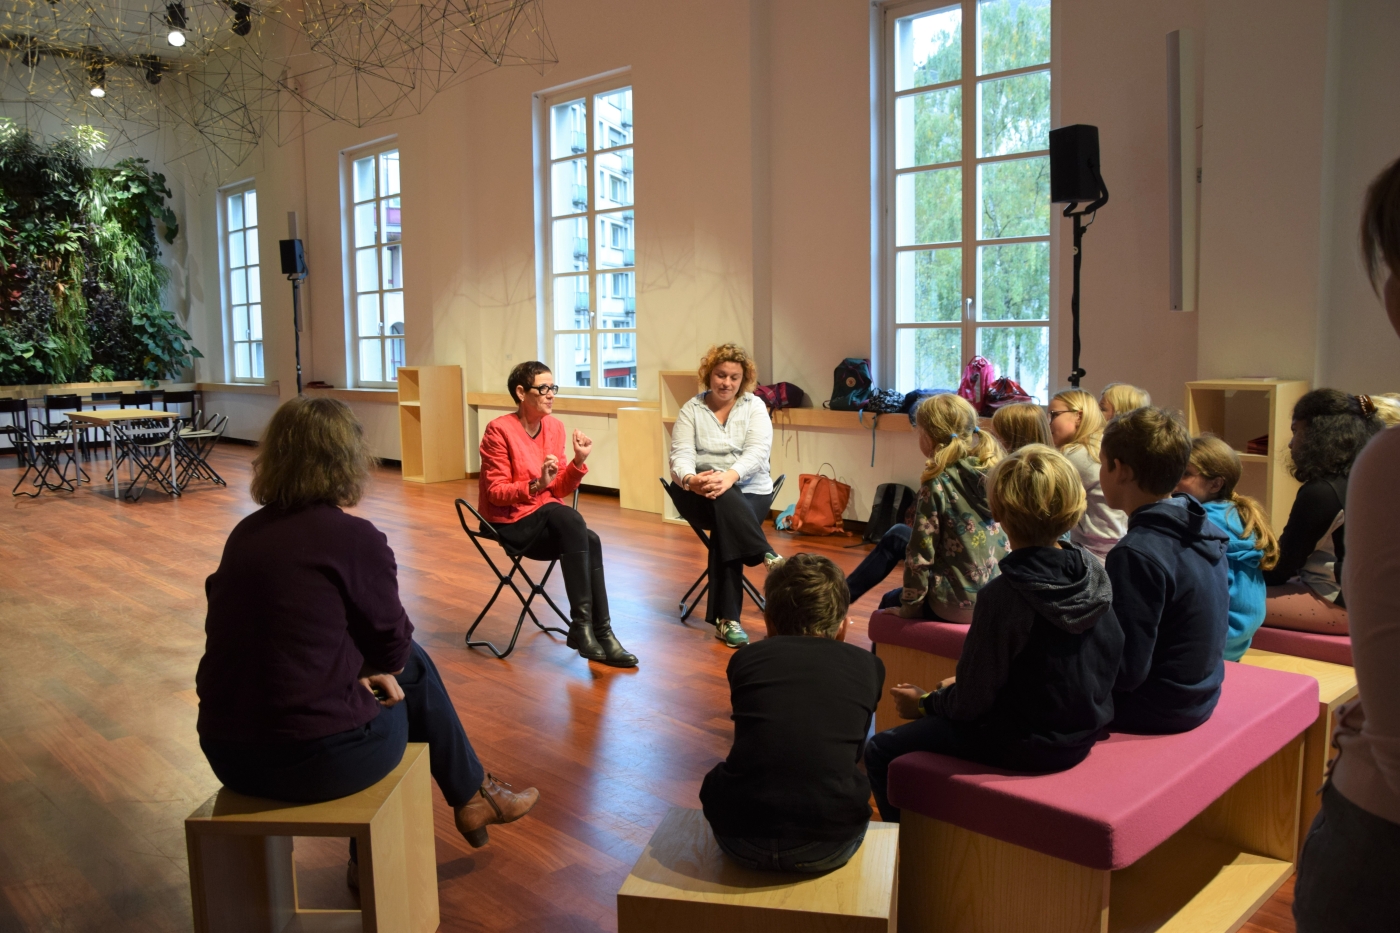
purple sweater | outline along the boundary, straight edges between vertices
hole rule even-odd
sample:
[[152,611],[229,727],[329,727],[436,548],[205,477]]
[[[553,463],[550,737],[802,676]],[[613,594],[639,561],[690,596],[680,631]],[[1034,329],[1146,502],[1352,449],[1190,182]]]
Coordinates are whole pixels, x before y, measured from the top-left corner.
[[382,672],[399,672],[408,658],[413,628],[399,599],[394,556],[385,536],[372,523],[328,505],[318,505],[290,513],[268,506],[243,519],[230,534],[218,569],[207,580],[206,650],[195,677],[199,700],[198,732],[202,737],[234,743],[267,744],[319,738],[363,726],[379,713],[378,701],[356,679],[363,664]]

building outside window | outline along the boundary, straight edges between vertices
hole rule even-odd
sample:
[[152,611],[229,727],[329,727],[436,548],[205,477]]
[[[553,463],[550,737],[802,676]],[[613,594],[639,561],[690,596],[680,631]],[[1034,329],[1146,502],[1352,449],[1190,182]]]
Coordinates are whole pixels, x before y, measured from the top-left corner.
[[265,379],[259,257],[257,195],[254,189],[249,188],[224,194],[225,243],[224,250],[226,276],[224,287],[226,318],[229,322],[232,372],[233,381],[261,381]]
[[549,210],[546,235],[546,310],[547,352],[556,381],[560,386],[635,390],[637,374],[636,337],[636,296],[632,88],[624,87],[593,88],[587,93],[572,92],[546,102],[548,165],[543,185]]
[[405,365],[402,226],[398,148],[352,156],[348,181],[351,209],[348,225],[349,246],[347,258],[350,270],[356,383],[362,386],[391,386],[396,383],[398,367]]
[[894,365],[882,374],[900,389],[957,387],[962,368],[973,355],[982,355],[1043,403],[1049,395],[1050,299],[1050,223],[1048,134],[1050,126],[1051,0],[947,0],[891,7],[885,17],[885,102],[883,135],[885,180],[884,316],[880,327],[885,355]]

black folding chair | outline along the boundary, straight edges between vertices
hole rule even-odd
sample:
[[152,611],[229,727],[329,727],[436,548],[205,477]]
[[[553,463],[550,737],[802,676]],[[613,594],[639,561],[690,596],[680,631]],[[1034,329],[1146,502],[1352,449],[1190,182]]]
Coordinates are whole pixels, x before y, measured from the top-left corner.
[[227,416],[216,414],[205,416],[197,411],[188,419],[176,419],[176,440],[177,472],[180,478],[179,485],[184,489],[192,480],[205,480],[221,486],[227,486],[226,482],[209,463],[209,456],[223,434],[227,424]]
[[[38,420],[31,422],[27,429],[21,423],[18,438],[24,448],[26,469],[12,489],[12,495],[37,498],[44,490],[75,492],[78,479],[83,475],[77,459],[76,440],[72,434],[52,433]],[[27,481],[35,488],[33,492],[21,491],[20,487]],[[68,465],[73,465],[74,473],[72,479],[68,475]],[[63,460],[66,455],[69,460],[66,465]]]
[[[521,564],[534,539],[523,548],[517,549],[507,546],[495,529],[471,504],[459,498],[455,504],[462,527],[498,580],[495,591],[466,633],[465,640],[468,647],[486,647],[497,659],[504,659],[513,651],[527,615],[539,630],[568,636],[567,630],[543,624],[530,607],[536,596],[541,596],[567,626],[570,621],[569,616],[557,605],[544,588],[558,562],[557,558],[548,562],[545,572],[537,584]],[[504,651],[499,650],[492,642],[484,640],[472,641],[472,635],[507,585],[523,605],[509,643]],[[500,546],[511,563],[509,573],[504,573],[481,544],[483,540],[492,541]],[[523,593],[514,580],[517,572],[530,593],[528,597]],[[478,525],[474,530],[463,512],[464,507]],[[577,509],[578,493],[575,489],[573,507]]]
[[191,391],[163,391],[161,402],[163,411],[170,412],[172,406],[188,405],[190,413],[187,417],[176,410],[181,416],[181,420],[187,423],[192,422],[197,413],[195,406],[195,393]]
[[112,422],[111,429],[116,433],[118,449],[118,462],[112,465],[115,471],[123,461],[134,465],[135,473],[128,485],[124,497],[133,502],[141,498],[150,482],[154,481],[163,491],[172,496],[180,496],[179,488],[172,482],[171,463],[176,443],[176,424],[165,419],[138,419],[125,422]]
[[154,393],[150,391],[136,391],[129,393],[121,392],[119,399],[121,408],[137,408],[144,407],[154,411]]
[[18,399],[0,399],[0,415],[8,415],[10,423],[0,425],[0,435],[8,438],[10,449],[5,453],[15,453],[21,466],[26,462],[26,453],[24,439],[26,432],[25,426],[28,420],[28,399],[16,398]]
[[[707,593],[709,588],[708,573],[709,575],[708,560],[706,566],[697,579],[681,598],[679,606],[683,623],[691,615],[700,601]],[[685,516],[680,507],[679,498],[685,490],[663,477],[660,481],[679,513]],[[744,575],[742,582],[744,592],[748,594],[761,612],[766,606],[763,597]],[[699,527],[686,518],[687,523],[701,540],[708,553],[712,545],[707,529]],[[765,510],[769,509],[779,493],[785,480],[785,473],[773,480],[773,488],[765,505]],[[687,602],[694,592],[695,597],[687,607]]]

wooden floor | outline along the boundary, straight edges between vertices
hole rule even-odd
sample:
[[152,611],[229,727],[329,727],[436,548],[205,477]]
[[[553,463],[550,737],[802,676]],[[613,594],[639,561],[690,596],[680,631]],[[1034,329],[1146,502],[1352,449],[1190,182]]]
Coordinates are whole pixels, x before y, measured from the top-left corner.
[[[182,820],[219,787],[197,746],[193,678],[203,648],[204,578],[216,568],[227,532],[254,507],[246,493],[252,450],[226,444],[214,458],[230,489],[196,488],[176,502],[153,493],[137,504],[117,503],[93,490],[0,502],[0,915],[0,931],[187,931],[192,929]],[[675,602],[699,571],[704,551],[689,529],[619,508],[616,498],[584,496],[579,506],[604,543],[614,624],[625,645],[642,659],[639,670],[623,672],[585,663],[553,636],[527,633],[507,662],[464,648],[461,637],[494,583],[460,531],[451,501],[460,495],[475,503],[475,483],[405,484],[386,468],[356,511],[385,531],[398,559],[400,587],[418,639],[436,660],[481,759],[502,780],[539,786],[542,800],[529,818],[493,832],[490,846],[472,851],[457,833],[436,790],[437,848],[443,931],[615,931],[615,891],[670,805],[696,806],[701,777],[727,750],[732,734],[724,669],[730,654],[703,623],[680,624]],[[340,840],[297,840],[299,882],[305,906],[352,906],[343,878],[345,847]],[[818,549],[851,570],[866,550],[836,539],[801,539],[769,533],[779,553]],[[1292,931],[1290,881],[1244,930]],[[515,616],[503,599],[478,632],[505,639]],[[0,480],[8,489],[19,475],[9,456],[0,461]],[[869,616],[878,594],[869,594],[852,612],[858,620]],[[749,634],[761,638],[761,623],[746,606]],[[868,645],[863,621],[849,637]]]

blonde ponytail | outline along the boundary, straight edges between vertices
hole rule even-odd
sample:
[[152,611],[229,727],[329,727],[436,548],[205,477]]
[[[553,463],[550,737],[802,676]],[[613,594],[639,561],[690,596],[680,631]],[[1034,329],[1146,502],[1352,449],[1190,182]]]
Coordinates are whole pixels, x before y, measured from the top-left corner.
[[968,457],[975,458],[981,471],[989,469],[1006,456],[1002,446],[991,434],[980,430],[975,409],[964,398],[950,393],[932,396],[922,403],[916,413],[916,424],[937,448],[933,456],[927,460],[920,481],[921,485],[926,484],[946,470],[949,465]]
[[1237,512],[1241,520],[1245,537],[1253,536],[1256,549],[1263,552],[1260,563],[1260,569],[1266,571],[1273,569],[1278,563],[1280,553],[1279,540],[1271,528],[1260,503],[1252,497],[1239,494],[1232,489],[1226,498]]

